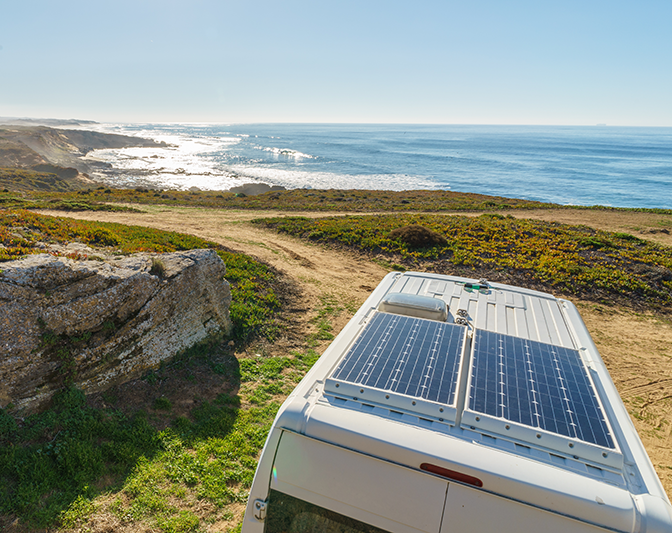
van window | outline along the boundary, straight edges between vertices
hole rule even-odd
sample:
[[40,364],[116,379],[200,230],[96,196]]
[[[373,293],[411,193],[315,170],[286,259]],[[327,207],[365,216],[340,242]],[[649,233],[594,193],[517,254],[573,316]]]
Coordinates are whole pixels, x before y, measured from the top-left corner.
[[275,490],[271,490],[267,510],[264,533],[388,533],[386,531],[323,508]]

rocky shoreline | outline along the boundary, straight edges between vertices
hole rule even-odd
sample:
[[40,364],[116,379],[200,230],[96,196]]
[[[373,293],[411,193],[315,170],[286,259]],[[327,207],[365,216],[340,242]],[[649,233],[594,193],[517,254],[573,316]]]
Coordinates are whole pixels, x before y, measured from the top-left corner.
[[[47,175],[59,182],[48,190],[73,190],[84,189],[103,185],[109,187],[108,183],[99,182],[91,178],[90,174],[103,170],[109,171],[113,170],[109,163],[84,157],[95,150],[137,147],[168,148],[169,144],[145,138],[77,129],[58,129],[42,123],[71,126],[80,124],[76,121],[41,121],[33,122],[19,119],[11,123],[0,117],[0,170],[3,170],[2,185],[10,190],[15,190],[14,184],[22,180],[23,176],[14,176],[17,170],[34,173],[35,176],[43,178]],[[251,182],[232,188],[229,192],[242,196],[252,196],[271,191],[286,190],[281,186],[272,186],[258,182]]]
[[83,159],[86,154],[94,150],[101,149],[135,147],[167,147],[166,143],[143,138],[83,130],[53,128],[48,126],[15,124],[0,124],[0,167],[53,174],[65,181],[69,181],[73,188],[84,188],[93,184],[88,175],[96,165]]

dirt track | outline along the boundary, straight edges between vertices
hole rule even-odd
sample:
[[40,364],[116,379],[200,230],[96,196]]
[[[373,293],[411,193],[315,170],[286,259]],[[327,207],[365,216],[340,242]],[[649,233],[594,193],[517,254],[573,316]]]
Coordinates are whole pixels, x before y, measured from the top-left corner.
[[[357,309],[388,271],[364,258],[299,241],[250,224],[249,220],[259,217],[288,215],[325,216],[329,214],[215,210],[153,206],[133,206],[146,212],[139,213],[80,212],[76,213],[42,212],[49,215],[147,226],[192,234],[224,245],[234,250],[256,256],[289,276],[297,285],[301,302],[297,309],[297,324],[309,329],[308,320],[324,295],[333,296],[348,309]],[[672,322],[666,318],[639,314],[626,310],[577,301],[581,314],[589,329],[620,393],[668,494],[672,497]],[[629,232],[668,245],[672,245],[672,235],[659,230],[669,229],[671,217],[638,213],[557,210],[517,213],[513,215],[576,224],[583,224],[605,230]],[[352,314],[346,312],[341,314],[335,327],[338,332]]]

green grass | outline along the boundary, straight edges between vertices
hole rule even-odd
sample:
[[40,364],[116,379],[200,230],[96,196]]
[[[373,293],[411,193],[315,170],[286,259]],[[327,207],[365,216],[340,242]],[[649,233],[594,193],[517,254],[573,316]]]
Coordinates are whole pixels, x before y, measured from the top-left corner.
[[[73,188],[70,182],[61,178],[54,173],[46,172],[41,172],[27,169],[5,168],[0,168],[0,190],[7,189],[14,191],[25,191],[50,190],[56,192],[60,192],[71,191]],[[0,144],[0,153],[1,155],[2,149]]]
[[[230,337],[199,344],[160,369],[148,373],[146,381],[152,387],[189,365],[199,365],[230,387],[232,392],[207,401],[196,400],[194,409],[176,416],[174,401],[160,396],[129,411],[120,408],[114,389],[103,394],[108,407],[92,407],[80,391],[67,387],[55,396],[50,410],[21,419],[11,415],[11,406],[0,412],[0,515],[15,516],[30,527],[73,527],[101,508],[96,497],[108,491],[119,496],[110,510],[126,521],[143,520],[161,532],[195,531],[203,526],[188,504],[174,505],[174,499],[213,502],[221,516],[233,516],[226,506],[246,499],[258,456],[279,404],[269,400],[271,394],[283,393],[295,383],[288,378],[279,379],[279,384],[256,388],[247,384],[256,374],[272,380],[288,369],[304,368],[301,357],[278,361],[271,359],[255,360],[242,377],[229,345]],[[259,338],[272,339],[279,329],[275,317],[281,303],[275,291],[276,275],[270,268],[247,256],[231,252],[213,243],[187,235],[137,227],[47,217],[24,211],[0,211],[0,242],[4,245],[1,258],[5,261],[44,251],[37,246],[41,242],[78,242],[107,247],[106,253],[163,252],[201,248],[214,248],[224,261],[232,291],[231,318],[235,345],[243,347]],[[76,347],[81,338],[59,338],[46,332],[42,341],[55,349]],[[162,430],[156,416],[146,414],[153,409],[170,424]],[[182,383],[191,383],[194,377],[187,371]]]
[[88,499],[96,494],[91,484],[103,475],[118,476],[133,466],[142,455],[154,455],[162,445],[156,433],[143,416],[127,417],[110,410],[95,410],[86,407],[84,395],[75,389],[67,389],[55,396],[53,409],[18,422],[4,411],[0,410],[0,513],[16,515],[35,525],[44,526],[54,522],[61,512],[79,498]]
[[[141,188],[131,189],[116,189],[104,187],[75,191],[45,191],[21,189],[21,195],[16,194],[17,189],[10,186],[6,201],[13,207],[66,209],[70,210],[85,209],[88,204],[93,209],[104,209],[107,202],[159,205],[188,206],[264,210],[356,211],[408,211],[427,210],[431,211],[525,209],[558,205],[477,194],[446,191],[420,191],[302,190],[275,191],[253,196],[248,196],[219,191],[158,191]],[[0,194],[0,204],[4,200]]]
[[[478,217],[398,214],[394,215],[333,217],[314,219],[299,217],[260,219],[255,223],[309,240],[341,246],[385,258],[394,269],[404,268],[451,272],[565,293],[599,301],[605,298],[629,305],[644,305],[664,310],[672,303],[672,249],[623,233],[611,233],[586,227],[506,217],[496,214],[485,214]],[[416,249],[389,237],[390,230],[410,224],[419,224],[446,236],[449,244]]]
[[601,206],[569,206],[518,199],[459,192],[422,190],[412,191],[326,190],[301,189],[282,191],[275,191],[253,196],[246,196],[220,191],[197,191],[153,190],[140,187],[133,189],[119,189],[102,186],[78,191],[38,190],[34,187],[13,187],[8,184],[6,193],[0,192],[0,205],[14,208],[80,210],[129,210],[124,206],[111,204],[129,204],[206,207],[215,208],[264,210],[309,211],[328,212],[333,211],[362,212],[417,212],[474,211],[495,212],[503,210],[517,210],[558,208],[567,209],[596,209],[614,211],[633,211],[657,214],[672,214],[671,209],[617,208]]
[[256,468],[256,459],[278,407],[277,403],[270,402],[240,409],[240,398],[222,395],[210,403],[204,402],[188,417],[176,418],[168,429],[158,432],[141,412],[130,418],[113,410],[88,408],[81,393],[73,389],[61,393],[68,398],[48,412],[28,418],[20,427],[4,412],[0,410],[0,422],[12,426],[3,435],[0,457],[0,513],[17,515],[32,526],[45,527],[61,522],[63,526],[71,526],[78,521],[85,521],[98,508],[94,499],[99,492],[93,485],[101,478],[114,478],[118,481],[106,489],[119,495],[109,510],[124,522],[148,521],[164,532],[185,531],[198,527],[200,519],[189,510],[171,503],[176,498],[190,497],[208,501],[221,509],[234,502],[244,502]]
[[160,410],[164,410],[168,411],[172,409],[172,404],[169,399],[168,399],[164,397],[160,397],[156,399],[155,400],[153,405],[155,409]]
[[[113,408],[97,409],[88,406],[83,395],[75,389],[63,390],[50,411],[18,421],[0,409],[0,514],[19,516],[23,522],[37,528],[59,526],[74,527],[86,523],[96,511],[110,512],[124,523],[143,523],[165,533],[203,529],[203,520],[191,507],[200,500],[210,502],[215,508],[214,516],[234,517],[228,506],[246,502],[260,452],[283,397],[288,394],[318,358],[318,353],[309,349],[277,357],[249,357],[229,365],[224,379],[239,387],[237,395],[221,394],[212,401],[201,402],[187,416],[174,417],[168,428],[160,431],[153,427],[144,411],[128,416]],[[174,363],[177,367],[211,363],[211,356],[193,350]],[[95,498],[101,494],[113,494],[111,503],[104,505]],[[164,400],[154,406],[162,409],[169,405]],[[113,480],[101,488],[99,479]],[[165,376],[172,369],[163,369],[158,372]],[[213,372],[222,374],[214,364]],[[206,352],[212,354],[213,345]]]
[[336,317],[345,309],[339,305],[336,298],[332,296],[323,296],[321,299],[321,304],[317,311],[316,316],[312,319],[312,323],[316,330],[308,337],[307,341],[308,347],[316,347],[320,341],[325,341],[332,340],[335,336],[331,333],[333,329],[331,323],[331,319]]

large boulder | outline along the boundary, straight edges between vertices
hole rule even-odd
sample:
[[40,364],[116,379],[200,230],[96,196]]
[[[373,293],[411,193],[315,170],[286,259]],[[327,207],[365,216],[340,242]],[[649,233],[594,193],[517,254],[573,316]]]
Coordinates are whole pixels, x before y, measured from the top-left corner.
[[229,285],[224,278],[225,264],[213,250],[192,250],[165,254],[138,254],[105,261],[75,260],[46,254],[34,255],[15,261],[0,263],[0,408],[11,404],[24,411],[33,411],[45,405],[54,392],[65,385],[73,384],[89,394],[136,377],[203,339],[230,330],[229,307],[231,300]]

